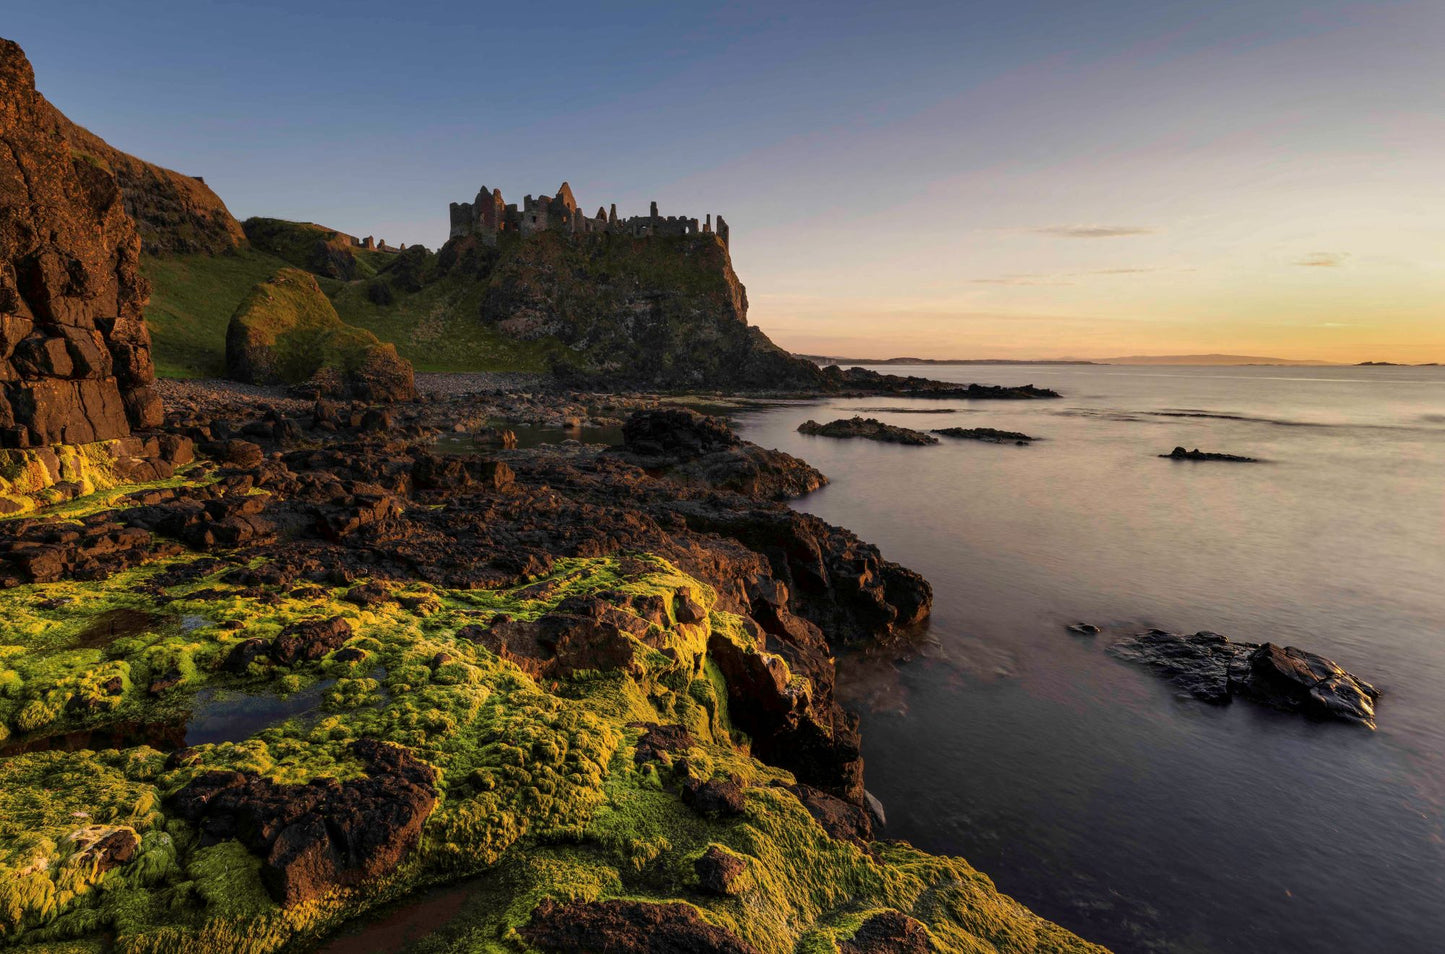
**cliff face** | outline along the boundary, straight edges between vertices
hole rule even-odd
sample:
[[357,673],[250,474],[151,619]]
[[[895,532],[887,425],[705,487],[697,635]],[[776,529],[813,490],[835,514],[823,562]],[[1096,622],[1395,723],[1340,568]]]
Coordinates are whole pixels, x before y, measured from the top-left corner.
[[117,179],[95,164],[75,155],[53,121],[54,110],[35,90],[32,67],[17,43],[0,39],[0,252],[0,444],[9,447],[82,443],[128,436],[131,427],[150,427],[161,423],[162,406],[151,386],[154,378],[149,337],[141,316],[150,289],[138,269],[140,238],[124,207]]
[[815,365],[792,357],[747,323],[747,298],[722,241],[714,234],[640,238],[618,235],[567,235],[545,232],[524,238],[506,237],[493,249],[468,236],[451,240],[438,256],[443,275],[483,283],[478,319],[509,337],[524,340],[556,339],[569,349],[558,370],[584,383],[669,388],[700,387],[786,388],[815,386],[821,377]]
[[73,123],[37,93],[38,113],[68,144],[73,154],[112,174],[120,189],[126,213],[135,220],[144,253],[156,255],[195,253],[219,254],[235,248],[246,240],[245,233],[218,196],[200,179],[156,166],[118,150],[88,130]]

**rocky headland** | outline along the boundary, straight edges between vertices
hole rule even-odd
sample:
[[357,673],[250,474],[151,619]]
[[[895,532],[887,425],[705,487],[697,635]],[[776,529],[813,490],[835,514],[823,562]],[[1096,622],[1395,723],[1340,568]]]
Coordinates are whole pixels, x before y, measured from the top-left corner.
[[[345,236],[290,242],[287,227],[241,232],[205,184],[127,157],[65,121],[39,95],[20,47],[0,41],[0,329],[4,329],[0,546],[0,947],[40,954],[267,953],[306,944],[419,889],[467,881],[479,894],[427,944],[446,951],[1102,951],[1004,896],[967,863],[880,838],[882,810],[866,791],[857,719],[835,699],[835,655],[863,642],[907,640],[929,617],[930,584],[846,530],[784,506],[827,480],[804,461],[741,441],[724,422],[619,389],[619,383],[914,393],[931,385],[814,367],[784,354],[742,318],[745,299],[727,260],[725,235],[533,237],[504,249],[462,235],[440,253],[355,245]],[[370,366],[390,344],[358,333],[356,294],[378,310],[431,289],[428,302],[516,342],[536,333],[573,356],[552,366],[551,386],[523,391],[518,377],[415,387],[410,365]],[[167,349],[211,349],[229,324],[236,384],[154,381],[141,250],[165,279]],[[622,444],[610,449],[574,441],[518,449],[514,425],[621,425]],[[1038,389],[939,388],[960,397],[1039,397]],[[607,390],[555,388],[569,373],[582,384],[608,377]],[[469,452],[442,454],[442,439],[461,436]]]

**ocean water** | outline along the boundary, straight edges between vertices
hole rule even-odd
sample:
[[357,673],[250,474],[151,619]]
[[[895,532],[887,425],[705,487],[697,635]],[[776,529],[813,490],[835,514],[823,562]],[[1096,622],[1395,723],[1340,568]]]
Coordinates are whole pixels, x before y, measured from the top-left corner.
[[[1445,368],[1160,368],[1057,366],[882,368],[963,382],[1048,385],[1065,396],[1051,401],[981,402],[867,398],[792,405],[744,413],[736,421],[745,438],[805,457],[834,482],[794,506],[851,529],[930,579],[936,593],[933,620],[915,648],[844,655],[839,684],[847,702],[862,713],[868,787],[888,809],[888,836],[964,856],[1034,910],[1120,952],[1283,952],[1326,950],[1412,954],[1445,948]],[[1293,645],[1326,655],[1381,689],[1377,731],[1283,714],[1241,701],[1219,708],[1179,697],[1165,680],[1106,655],[1111,640],[1150,627]],[[798,423],[859,414],[914,428],[992,426],[1044,438],[1024,447],[953,440],[922,448],[800,435]],[[1263,458],[1260,464],[1174,462],[1157,458],[1177,445]],[[1096,623],[1104,633],[1083,639],[1065,631],[1074,620]]]

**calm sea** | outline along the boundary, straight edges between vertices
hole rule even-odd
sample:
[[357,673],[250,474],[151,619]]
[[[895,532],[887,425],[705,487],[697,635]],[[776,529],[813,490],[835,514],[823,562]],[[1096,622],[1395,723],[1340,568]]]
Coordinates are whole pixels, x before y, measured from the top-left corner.
[[[805,457],[834,482],[795,505],[853,530],[932,581],[936,604],[929,632],[915,652],[845,656],[841,688],[863,717],[868,786],[887,806],[889,836],[965,857],[1038,912],[1121,952],[1440,952],[1445,943],[1445,368],[1145,368],[1064,366],[882,368],[950,380],[1050,386],[1065,396],[1055,401],[987,402],[859,399],[795,405],[743,414],[738,422],[745,438]],[[1109,641],[1149,627],[1295,645],[1324,654],[1382,689],[1377,732],[1281,714],[1243,702],[1219,708],[1176,697],[1167,682],[1105,654]],[[952,440],[922,448],[798,435],[798,423],[859,414],[915,428],[992,426],[1044,438],[1025,448]],[[1177,445],[1264,458],[1261,464],[1184,463],[1158,459]],[[1092,640],[1065,632],[1074,620],[1104,627]]]

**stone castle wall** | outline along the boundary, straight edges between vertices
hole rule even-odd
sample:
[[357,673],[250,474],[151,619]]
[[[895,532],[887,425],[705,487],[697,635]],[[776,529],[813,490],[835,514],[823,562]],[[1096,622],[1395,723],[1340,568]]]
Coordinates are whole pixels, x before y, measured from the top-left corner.
[[716,232],[726,246],[729,240],[729,229],[721,215],[717,215],[715,230],[711,213],[700,223],[698,218],[659,215],[656,201],[651,203],[648,215],[618,218],[615,203],[608,211],[599,207],[595,216],[589,216],[581,210],[568,183],[564,182],[554,195],[533,196],[527,194],[520,205],[505,203],[500,189],[489,190],[483,185],[472,203],[451,203],[449,207],[449,238],[478,235],[489,244],[495,244],[500,233],[513,232],[526,236],[545,231],[561,231],[571,234],[618,234],[636,237],[679,236]]

